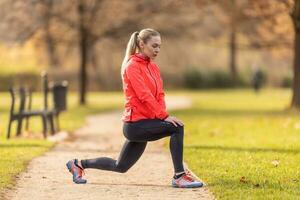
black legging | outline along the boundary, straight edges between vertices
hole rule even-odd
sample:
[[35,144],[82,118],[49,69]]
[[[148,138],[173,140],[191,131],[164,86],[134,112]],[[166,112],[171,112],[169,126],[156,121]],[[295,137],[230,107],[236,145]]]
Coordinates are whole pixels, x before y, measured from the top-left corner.
[[134,165],[143,153],[148,141],[154,141],[165,137],[170,136],[170,149],[175,173],[182,172],[184,171],[183,164],[183,147],[184,127],[178,125],[176,128],[172,123],[164,121],[157,119],[144,119],[134,122],[125,122],[123,126],[123,131],[124,135],[127,139],[125,143],[119,156],[118,160],[106,157],[102,157],[94,159],[81,160],[82,168],[93,168],[118,172],[124,173]]

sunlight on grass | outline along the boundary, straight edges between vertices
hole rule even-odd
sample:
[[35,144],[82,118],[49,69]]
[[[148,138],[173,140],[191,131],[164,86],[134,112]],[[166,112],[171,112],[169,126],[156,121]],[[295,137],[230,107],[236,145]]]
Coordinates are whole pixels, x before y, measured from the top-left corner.
[[[288,110],[291,95],[289,90],[269,89],[257,94],[250,90],[224,90],[194,91],[178,91],[166,92],[166,95],[183,95],[189,97],[193,100],[192,108],[170,112],[185,122],[185,143],[184,156],[191,169],[208,184],[210,189],[218,199],[297,199],[300,194],[299,178],[300,174],[300,156],[299,152],[300,148],[300,112]],[[39,155],[48,149],[54,144],[41,140],[26,140],[14,139],[10,141],[5,140],[9,104],[10,100],[8,94],[1,93],[0,98],[4,103],[0,104],[0,130],[1,134],[0,151],[0,175],[1,179],[0,188],[12,184],[12,177],[24,169],[25,164],[33,157]],[[124,107],[122,93],[114,92],[92,93],[88,95],[88,107],[78,106],[77,94],[71,93],[68,100],[68,111],[61,115],[61,125],[63,130],[71,131],[83,125],[85,116]],[[35,134],[40,134],[41,128],[41,123],[39,119],[31,120],[30,130]],[[38,93],[34,95],[34,108],[41,107],[41,97]],[[5,166],[10,166],[7,170]]]
[[299,112],[286,110],[290,102],[290,92],[287,90],[266,90],[257,95],[249,90],[229,90],[225,91],[186,92],[194,101],[193,107],[187,110],[177,111],[173,113],[185,122],[185,143],[184,156],[191,169],[197,173],[204,181],[208,183],[210,189],[218,199],[297,199],[300,194],[300,169],[299,165],[300,161],[300,137],[299,133],[300,129],[300,121]]

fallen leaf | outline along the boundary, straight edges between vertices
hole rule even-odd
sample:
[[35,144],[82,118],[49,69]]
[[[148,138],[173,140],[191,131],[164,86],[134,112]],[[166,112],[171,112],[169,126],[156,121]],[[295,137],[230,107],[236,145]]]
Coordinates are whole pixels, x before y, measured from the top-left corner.
[[244,176],[240,178],[240,182],[245,183],[247,183],[248,182]]
[[278,161],[280,160],[274,160],[271,162],[276,168],[278,166],[280,162]]

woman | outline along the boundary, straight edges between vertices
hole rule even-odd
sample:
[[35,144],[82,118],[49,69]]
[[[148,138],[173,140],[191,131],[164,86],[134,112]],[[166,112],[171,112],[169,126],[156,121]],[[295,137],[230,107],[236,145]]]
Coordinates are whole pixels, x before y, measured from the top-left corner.
[[89,168],[105,170],[124,173],[133,166],[143,153],[148,141],[154,141],[165,137],[170,136],[170,148],[174,169],[174,175],[172,182],[172,187],[200,187],[204,184],[198,181],[185,170],[183,166],[183,149],[184,127],[182,122],[175,117],[168,115],[164,99],[163,84],[158,66],[153,61],[160,51],[161,43],[161,38],[159,33],[152,29],[144,29],[139,32],[134,32],[131,37],[128,43],[124,60],[123,60],[121,72],[123,84],[123,89],[125,96],[125,109],[122,119],[124,123],[123,130],[124,135],[127,139],[117,161],[111,158],[103,157],[78,161],[77,159],[70,160],[67,164],[68,170],[72,173],[74,183],[86,183],[86,180],[82,178],[83,170]]

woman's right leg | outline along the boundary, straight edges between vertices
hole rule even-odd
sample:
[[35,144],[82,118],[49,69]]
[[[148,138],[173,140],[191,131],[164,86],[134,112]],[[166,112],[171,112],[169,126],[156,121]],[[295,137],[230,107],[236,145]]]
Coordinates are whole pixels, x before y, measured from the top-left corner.
[[113,159],[108,157],[103,157],[92,159],[81,160],[81,164],[83,168],[91,168],[105,170],[117,172],[124,173],[135,164],[138,159],[140,158],[144,151],[147,144],[147,142],[135,142],[129,141],[127,140],[123,146],[123,147],[119,156],[118,160]]
[[185,172],[183,165],[183,148],[184,130],[184,126],[174,126],[172,123],[161,120],[155,119],[145,119],[147,120],[142,120],[132,123],[124,123],[124,135],[131,141],[153,141],[167,136],[171,136],[170,141],[170,149],[172,157],[174,168],[175,174],[172,180],[172,187],[192,188],[197,187],[202,187],[203,183],[197,180],[188,173]]

